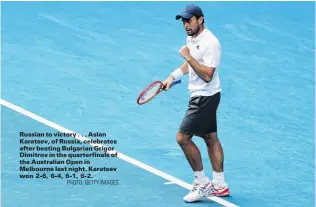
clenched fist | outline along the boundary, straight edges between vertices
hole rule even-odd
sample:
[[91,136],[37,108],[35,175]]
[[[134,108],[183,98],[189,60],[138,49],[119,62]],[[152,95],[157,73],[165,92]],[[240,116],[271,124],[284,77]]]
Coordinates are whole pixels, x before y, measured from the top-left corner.
[[179,53],[182,57],[188,61],[192,58],[189,57],[191,57],[189,48],[186,46],[182,46],[179,51]]

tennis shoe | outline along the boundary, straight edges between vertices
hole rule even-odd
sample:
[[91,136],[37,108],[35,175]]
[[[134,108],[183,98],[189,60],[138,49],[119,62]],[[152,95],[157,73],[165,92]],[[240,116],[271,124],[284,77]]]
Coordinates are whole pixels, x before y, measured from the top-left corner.
[[189,203],[198,201],[203,197],[209,192],[208,189],[210,189],[212,185],[211,181],[209,181],[205,183],[199,183],[199,182],[195,180],[193,184],[192,189],[183,199],[184,199],[184,201]]
[[230,192],[227,184],[226,184],[222,186],[219,186],[214,180],[210,182],[211,184],[210,186],[209,184],[208,193],[207,192],[206,196],[213,196],[222,197],[229,196]]

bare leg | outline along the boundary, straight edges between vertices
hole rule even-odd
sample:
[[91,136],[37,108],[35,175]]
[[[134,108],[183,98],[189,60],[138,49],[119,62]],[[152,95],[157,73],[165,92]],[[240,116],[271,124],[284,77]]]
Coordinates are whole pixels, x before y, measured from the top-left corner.
[[209,157],[212,165],[213,171],[218,172],[223,172],[224,155],[222,147],[220,142],[217,136],[217,134],[215,131],[214,133],[210,133],[205,136],[204,139],[205,142],[207,146],[208,152]]
[[176,136],[177,141],[184,153],[193,171],[201,171],[203,170],[203,166],[201,158],[201,155],[199,150],[192,140],[192,135],[186,135],[180,132],[178,132]]

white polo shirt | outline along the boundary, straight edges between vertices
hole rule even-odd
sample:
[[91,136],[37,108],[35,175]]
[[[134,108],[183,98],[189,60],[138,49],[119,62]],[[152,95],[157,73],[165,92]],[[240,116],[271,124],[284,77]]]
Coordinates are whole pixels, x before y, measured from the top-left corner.
[[212,67],[216,68],[213,75],[212,80],[208,83],[206,82],[197,75],[190,65],[188,66],[189,74],[189,84],[188,86],[190,97],[197,96],[211,96],[221,91],[220,82],[218,71],[221,59],[221,46],[218,40],[212,32],[206,28],[198,35],[198,36],[194,38],[189,36],[187,38],[187,46],[190,50],[190,53],[192,57],[197,60],[198,63],[205,66]]

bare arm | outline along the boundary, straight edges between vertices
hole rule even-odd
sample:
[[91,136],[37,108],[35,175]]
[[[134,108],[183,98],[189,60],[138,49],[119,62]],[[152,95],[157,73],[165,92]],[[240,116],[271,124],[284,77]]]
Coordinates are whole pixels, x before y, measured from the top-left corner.
[[200,64],[190,55],[187,59],[187,63],[189,63],[192,68],[198,76],[206,82],[210,82],[213,76],[215,69],[214,67],[208,67]]
[[[170,87],[170,86],[175,79],[173,76],[173,75],[170,74],[169,76],[163,83],[166,87],[165,86],[164,90],[168,90]],[[187,61],[185,62],[179,67],[181,70],[183,74],[184,75],[188,73],[188,65],[189,65]]]
[[183,74],[187,74],[188,72],[188,62],[187,61],[183,63],[180,67],[183,73]]
[[[188,65],[189,65],[187,61],[186,61],[179,67],[182,71],[183,75],[184,75],[188,73]],[[167,78],[170,79],[173,81],[175,80],[173,76],[170,74],[171,75]]]
[[187,61],[198,76],[207,83],[211,81],[215,70],[218,65],[220,61],[221,53],[221,49],[219,44],[212,44],[208,45],[204,54],[203,53],[204,66],[197,62],[197,61],[190,53],[189,49],[187,46],[183,46],[180,50],[179,52],[183,58]]

